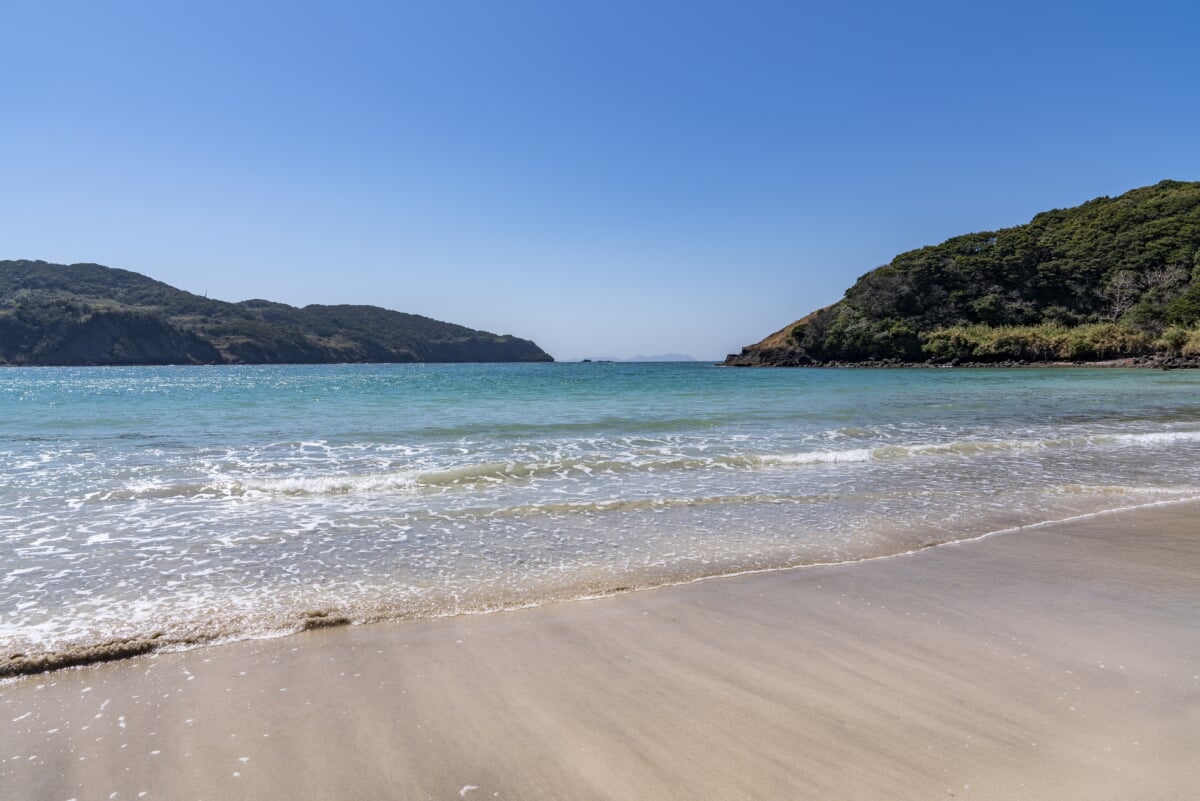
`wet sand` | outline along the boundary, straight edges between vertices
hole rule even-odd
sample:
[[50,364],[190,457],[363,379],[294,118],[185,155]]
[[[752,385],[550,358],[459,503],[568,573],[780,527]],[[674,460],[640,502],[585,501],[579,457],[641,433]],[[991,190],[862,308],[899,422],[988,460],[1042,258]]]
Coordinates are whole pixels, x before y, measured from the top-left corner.
[[886,560],[721,579],[653,591],[491,615],[323,630],[285,638],[152,656],[28,677],[0,685],[0,795],[7,801],[84,799],[936,799],[1192,799],[1200,797],[1200,504],[1160,507],[1038,528]]

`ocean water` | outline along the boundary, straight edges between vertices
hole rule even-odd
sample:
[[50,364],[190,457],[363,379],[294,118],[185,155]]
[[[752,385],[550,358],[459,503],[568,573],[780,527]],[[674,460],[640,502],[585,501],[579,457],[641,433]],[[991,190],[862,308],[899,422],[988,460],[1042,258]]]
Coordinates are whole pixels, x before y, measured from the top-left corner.
[[51,651],[78,659],[284,634],[319,625],[445,615],[527,605],[747,571],[879,557],[1052,520],[1200,496],[1200,372],[1099,369],[947,370],[735,370],[700,364],[532,364],[0,369],[0,674],[31,670]]

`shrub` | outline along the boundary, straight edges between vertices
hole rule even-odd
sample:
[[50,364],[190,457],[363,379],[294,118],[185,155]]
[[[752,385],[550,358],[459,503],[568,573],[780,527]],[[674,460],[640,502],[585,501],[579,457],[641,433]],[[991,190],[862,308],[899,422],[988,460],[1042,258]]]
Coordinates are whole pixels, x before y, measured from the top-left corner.
[[[1115,323],[1102,323],[1067,327],[1052,323],[1033,326],[990,326],[984,325],[952,326],[921,335],[922,349],[928,356],[943,360],[955,359],[986,362],[1003,361],[1091,360],[1140,355],[1151,350],[1152,344],[1146,333]],[[1196,345],[1200,349],[1200,337]]]
[[1154,347],[1159,350],[1164,351],[1173,356],[1179,356],[1189,341],[1189,330],[1181,326],[1173,325],[1164,330],[1162,334],[1154,343]]
[[1185,356],[1200,356],[1200,327],[1189,329],[1188,335],[1186,340],[1181,348],[1181,354]]

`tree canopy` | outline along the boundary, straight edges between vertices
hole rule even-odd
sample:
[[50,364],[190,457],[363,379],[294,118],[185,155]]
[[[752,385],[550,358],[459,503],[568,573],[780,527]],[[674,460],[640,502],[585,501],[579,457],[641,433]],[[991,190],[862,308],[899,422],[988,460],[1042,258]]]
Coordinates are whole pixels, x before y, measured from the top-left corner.
[[[1085,353],[1096,359],[1170,348],[1169,329],[1188,331],[1200,325],[1200,182],[1165,181],[1111,198],[1101,197],[1074,208],[1048,211],[1017,227],[967,234],[898,255],[889,263],[861,276],[838,303],[805,317],[791,332],[792,358],[808,362],[972,358],[985,361],[1029,357],[1029,347],[976,346],[1003,329],[1074,330],[1105,339],[1116,348],[1068,347],[1048,348],[1045,354]],[[1121,327],[1117,335],[1106,324]]]

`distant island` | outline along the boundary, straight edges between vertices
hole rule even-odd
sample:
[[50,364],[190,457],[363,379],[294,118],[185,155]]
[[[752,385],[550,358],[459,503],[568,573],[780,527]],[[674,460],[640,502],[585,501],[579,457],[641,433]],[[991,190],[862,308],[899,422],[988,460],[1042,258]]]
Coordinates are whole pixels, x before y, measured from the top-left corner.
[[860,277],[839,302],[813,312],[725,360],[729,366],[1077,363],[1109,361],[1168,366],[1200,365],[1200,182],[1165,181],[1111,198],[1101,197],[1074,208],[1039,213],[1027,224],[1001,230],[969,234],[896,256],[891,262]]
[[687,354],[675,353],[665,353],[663,354],[639,355],[623,360],[629,362],[665,363],[672,362],[690,362],[697,361],[695,358]]
[[93,264],[64,265],[22,260],[0,262],[0,365],[109,365],[464,362],[549,362],[554,360],[533,342],[508,335],[497,335],[423,317],[366,305],[310,305],[300,308],[261,299],[230,303],[186,292],[137,273]]
[[641,355],[628,358],[606,357],[590,357],[579,360],[582,362],[599,363],[658,363],[691,362],[698,361],[693,357],[687,354],[673,353]]

